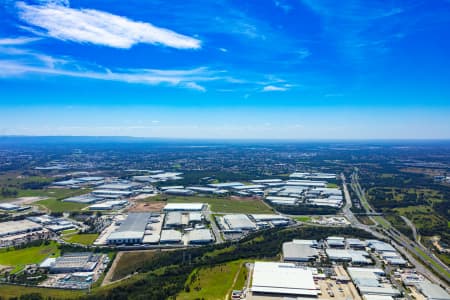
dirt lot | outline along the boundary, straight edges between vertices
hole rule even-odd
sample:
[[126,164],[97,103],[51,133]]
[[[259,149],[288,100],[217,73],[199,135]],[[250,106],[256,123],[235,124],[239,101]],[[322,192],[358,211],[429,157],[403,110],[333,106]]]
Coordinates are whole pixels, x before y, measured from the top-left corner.
[[164,201],[145,202],[133,201],[133,202],[128,210],[128,211],[133,212],[159,212],[163,209],[166,204]]

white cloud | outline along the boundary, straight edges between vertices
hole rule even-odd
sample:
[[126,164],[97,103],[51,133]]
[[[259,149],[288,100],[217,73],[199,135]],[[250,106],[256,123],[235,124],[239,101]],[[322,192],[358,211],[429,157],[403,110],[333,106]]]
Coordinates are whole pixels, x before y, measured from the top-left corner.
[[187,87],[191,89],[197,90],[198,91],[205,92],[206,90],[206,88],[194,82],[186,82],[188,83],[183,84]]
[[1,55],[2,51],[0,51],[0,77],[22,76],[30,74],[37,74],[55,76],[59,76],[121,82],[152,85],[160,85],[175,86],[204,92],[206,89],[197,83],[224,79],[215,75],[217,72],[204,68],[200,68],[181,70],[136,69],[118,69],[112,70],[96,65],[83,65],[75,61],[68,59],[56,58],[39,53],[29,52],[20,53],[20,55],[8,55],[2,59]]
[[40,38],[22,37],[17,37],[15,38],[0,38],[0,45],[3,46],[7,46],[22,45],[30,43],[35,41],[40,40]]
[[[124,17],[111,14],[106,12],[90,9],[75,9],[60,5],[50,3],[43,5],[29,5],[23,2],[18,2],[17,7],[19,11],[19,17],[25,22],[35,27],[31,28],[24,27],[32,32],[66,41],[71,41],[81,43],[89,43],[111,47],[127,49],[138,43],[156,44],[179,49],[197,49],[201,47],[200,40],[184,35],[180,34],[168,29],[157,27],[149,23],[141,22],[137,22]],[[36,28],[41,29],[36,32]]]
[[276,86],[272,85],[267,85],[269,86],[265,86],[262,90],[263,92],[280,91],[287,91],[287,88],[285,87]]

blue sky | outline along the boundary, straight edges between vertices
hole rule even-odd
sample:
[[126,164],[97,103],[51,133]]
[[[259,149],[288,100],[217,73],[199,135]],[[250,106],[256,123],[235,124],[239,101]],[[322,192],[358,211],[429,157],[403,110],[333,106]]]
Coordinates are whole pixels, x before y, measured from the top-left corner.
[[114,2],[103,0],[26,0],[20,1],[0,0],[0,135],[123,135],[157,137],[209,138],[356,139],[385,138],[450,138],[450,0],[375,1],[353,0],[341,1],[325,0],[195,1],[133,0]]

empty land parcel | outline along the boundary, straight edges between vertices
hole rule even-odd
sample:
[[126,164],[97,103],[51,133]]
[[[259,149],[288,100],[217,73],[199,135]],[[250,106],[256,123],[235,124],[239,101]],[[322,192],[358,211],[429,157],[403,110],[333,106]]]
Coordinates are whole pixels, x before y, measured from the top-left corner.
[[221,197],[199,196],[155,196],[157,197],[152,197],[146,200],[150,202],[157,201],[165,201],[169,203],[206,203],[210,205],[211,211],[221,213],[273,213],[272,209],[266,205],[263,201],[259,199],[247,198],[246,199],[231,197]]

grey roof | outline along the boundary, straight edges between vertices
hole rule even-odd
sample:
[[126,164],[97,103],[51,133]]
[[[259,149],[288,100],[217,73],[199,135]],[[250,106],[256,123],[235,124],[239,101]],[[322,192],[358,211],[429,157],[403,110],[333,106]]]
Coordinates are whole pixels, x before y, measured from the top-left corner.
[[188,242],[202,242],[213,241],[213,238],[210,230],[208,229],[199,229],[190,231],[187,234],[186,233]]
[[285,260],[290,260],[297,261],[295,260],[303,261],[312,259],[317,256],[318,256],[318,250],[314,248],[311,247],[311,245],[303,244],[292,242],[287,242],[283,244],[283,256]]
[[172,226],[177,225],[181,225],[182,221],[182,214],[179,212],[168,212],[166,215],[165,221],[165,225],[170,225]]
[[448,300],[450,299],[450,295],[442,288],[440,286],[427,281],[424,281],[417,284],[418,289],[430,300]]
[[182,236],[181,232],[174,230],[162,230],[161,233],[160,241],[161,243],[168,242],[177,242],[181,241]]
[[225,222],[229,227],[231,229],[245,229],[243,230],[250,229],[256,229],[256,225],[252,222],[248,216],[244,214],[233,214],[229,215],[225,215],[223,218]]
[[115,232],[112,233],[108,238],[108,240],[115,239],[141,239],[143,236],[148,222],[151,215],[151,213],[145,213],[139,212],[141,213],[130,213],[126,219]]

